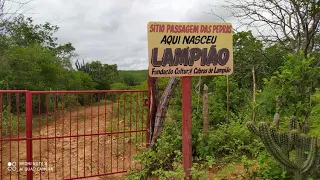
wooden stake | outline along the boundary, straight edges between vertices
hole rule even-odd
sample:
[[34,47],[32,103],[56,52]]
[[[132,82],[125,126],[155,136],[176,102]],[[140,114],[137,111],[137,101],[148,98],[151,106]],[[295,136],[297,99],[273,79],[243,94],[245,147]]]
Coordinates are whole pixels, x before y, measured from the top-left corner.
[[197,112],[198,114],[200,101],[200,97],[201,83],[201,76],[199,77],[198,88],[198,99]]
[[255,74],[255,70],[253,66],[252,70],[253,82],[253,109],[252,120],[255,121],[255,110],[256,96],[256,85]]
[[229,79],[227,74],[227,115],[226,122],[228,125],[229,121]]
[[203,93],[203,132],[205,136],[208,136],[208,132],[209,130],[208,126],[209,126],[208,118],[209,114],[208,107],[208,89],[207,85],[204,84]]

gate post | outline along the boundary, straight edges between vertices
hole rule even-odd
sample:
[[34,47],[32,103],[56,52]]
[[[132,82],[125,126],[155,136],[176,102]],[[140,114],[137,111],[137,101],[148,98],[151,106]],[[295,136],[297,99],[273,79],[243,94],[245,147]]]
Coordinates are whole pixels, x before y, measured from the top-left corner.
[[148,106],[148,115],[147,124],[146,141],[146,146],[149,147],[151,142],[152,131],[152,127],[151,122],[153,117],[152,113],[153,113],[154,98],[153,97],[153,84],[154,86],[152,79],[148,73],[148,75]]
[[33,179],[32,162],[32,96],[29,90],[26,93],[26,147],[27,153],[26,151],[27,158],[26,156],[27,166],[27,180],[31,180]]
[[148,116],[147,120],[146,139],[146,147],[148,148],[150,144],[150,116],[151,112],[149,111],[151,111],[150,107],[151,109],[150,100],[151,95],[150,82],[150,77],[148,74],[148,80],[147,78],[148,86],[148,114],[147,118]]

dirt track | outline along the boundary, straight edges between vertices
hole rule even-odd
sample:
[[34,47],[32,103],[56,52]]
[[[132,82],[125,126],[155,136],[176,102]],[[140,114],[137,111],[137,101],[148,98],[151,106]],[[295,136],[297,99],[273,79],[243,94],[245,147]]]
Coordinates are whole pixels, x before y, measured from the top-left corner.
[[[109,132],[106,127],[113,123],[113,127],[117,128],[121,127],[128,126],[128,120],[117,121],[112,119],[110,115],[112,111],[111,105],[99,105],[80,109],[71,113],[67,112],[64,117],[33,130],[33,138],[44,137],[48,137],[52,139],[33,140],[33,162],[47,162],[47,166],[42,166],[47,169],[40,170],[36,168],[34,171],[34,179],[58,179],[71,178],[95,175],[105,173],[112,173],[132,169],[136,167],[130,157],[140,148],[135,145],[138,136],[144,136],[142,132],[137,133],[133,132],[132,133],[99,135],[98,134]],[[26,145],[25,141],[14,141],[2,143],[2,149],[1,153],[2,161],[2,170],[0,174],[1,179],[17,179],[26,179],[26,172],[24,164],[20,166],[18,162],[26,162]],[[101,177],[93,177],[87,179],[122,179],[123,174]],[[7,162],[16,162],[17,171],[8,171],[7,166]],[[64,136],[61,138],[52,138],[56,136]],[[77,136],[77,135],[90,134],[87,136]],[[24,134],[20,134],[20,137],[24,137]],[[73,137],[63,137],[65,136],[75,136]],[[123,131],[121,128],[118,130]]]

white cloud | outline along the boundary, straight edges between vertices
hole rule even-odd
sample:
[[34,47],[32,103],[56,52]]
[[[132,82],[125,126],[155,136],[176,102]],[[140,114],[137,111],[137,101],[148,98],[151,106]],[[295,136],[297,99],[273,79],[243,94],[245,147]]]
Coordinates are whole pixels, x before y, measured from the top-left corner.
[[[117,1],[113,0],[92,0],[88,1],[82,0],[33,0],[23,8],[26,9],[32,8],[27,15],[33,17],[36,23],[40,23],[49,22],[60,27],[59,31],[56,35],[61,43],[72,42],[80,59],[84,59],[86,61],[99,60],[104,63],[111,64],[117,64],[119,69],[147,69],[148,65],[147,56],[147,38],[146,30],[148,21],[201,21],[206,22],[210,21],[214,22],[222,21],[213,15],[204,14],[204,12],[210,12],[210,8],[209,4],[216,3],[218,1],[204,0],[178,0],[174,1],[170,0],[121,0]],[[223,14],[223,11],[217,13]]]

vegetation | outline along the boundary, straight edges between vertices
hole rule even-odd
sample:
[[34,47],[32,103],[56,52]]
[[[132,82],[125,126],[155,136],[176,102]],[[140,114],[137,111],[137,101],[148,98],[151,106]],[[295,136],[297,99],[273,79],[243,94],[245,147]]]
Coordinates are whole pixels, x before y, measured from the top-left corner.
[[[226,94],[227,84],[227,77],[223,76],[217,77],[202,77],[200,83],[200,96],[198,100],[198,90],[195,85],[199,83],[199,78],[193,78],[194,91],[192,95],[193,111],[192,119],[193,159],[192,175],[197,179],[215,178],[220,179],[242,178],[249,179],[313,179],[320,178],[319,174],[318,143],[311,143],[311,137],[319,137],[319,91],[320,63],[318,53],[310,53],[306,56],[302,50],[294,54],[287,50],[279,43],[270,44],[256,38],[251,31],[234,33],[234,39],[235,73],[228,78],[230,93]],[[137,159],[144,167],[142,171],[133,171],[127,179],[147,179],[156,176],[166,177],[166,179],[183,179],[181,172],[181,142],[181,81],[173,94],[168,112],[165,127],[161,136],[153,149],[147,149],[141,154],[137,155]],[[209,88],[209,136],[203,135],[202,88],[205,83]],[[290,128],[289,122],[293,115],[296,119],[296,127],[293,134],[284,130]],[[256,71],[255,75],[257,91],[253,94],[252,67]],[[278,126],[271,130],[266,126],[277,116],[281,118],[275,118]],[[164,89],[168,79],[160,79],[159,88]],[[252,128],[247,128],[246,124],[252,121]],[[254,129],[255,134],[250,133],[249,129]],[[229,110],[229,116],[226,108],[229,103]],[[301,128],[301,134],[296,131]],[[227,103],[227,95],[230,97]],[[252,101],[254,95],[256,100]],[[287,141],[287,145],[282,143]],[[210,172],[214,173],[213,177]]]
[[[261,21],[272,27],[276,25],[275,32],[280,31],[277,37],[264,34],[262,39],[254,35],[251,31],[235,32],[233,36],[235,70],[232,76],[209,77],[193,78],[192,110],[192,145],[193,165],[191,171],[193,179],[220,178],[229,179],[233,177],[249,179],[293,179],[320,178],[319,142],[313,139],[320,136],[320,65],[318,24],[319,20],[319,3],[315,1],[299,1],[287,0],[283,3],[288,7],[284,9],[280,1],[258,0],[248,4],[222,6],[236,12],[236,8],[248,13],[236,15],[239,17],[250,16],[253,22]],[[116,89],[147,89],[147,70],[135,71],[118,70],[117,64],[105,64],[98,60],[90,62],[76,62],[74,69],[72,59],[76,59],[76,51],[72,43],[58,44],[54,33],[60,29],[49,23],[35,25],[31,18],[17,16],[14,20],[0,22],[0,89],[55,90],[93,90]],[[167,179],[184,179],[184,173],[181,164],[181,80],[171,98],[163,132],[153,148],[146,148],[134,158],[142,166],[142,170],[129,172],[128,179],[146,179],[156,177]],[[133,97],[129,95],[121,96],[111,96],[93,94],[95,102],[89,101],[90,95],[80,95],[76,97],[69,97],[65,95],[34,97],[34,114],[46,111],[46,98],[52,99],[56,98],[57,103],[48,104],[48,109],[61,108],[62,100],[69,104],[86,105],[94,103],[104,98],[114,106],[119,118],[128,123],[128,118],[132,118],[133,128],[138,129],[144,125],[142,119],[146,119],[147,112],[135,114],[125,117],[123,112],[143,105],[141,101],[131,103]],[[15,132],[24,126],[18,119],[26,115],[19,112],[24,112],[24,96],[8,95],[3,93],[0,97],[0,118],[2,122],[2,135],[12,135],[5,130],[10,126]],[[203,135],[202,89],[205,83],[209,88],[209,131],[208,136]],[[256,6],[272,13],[280,13],[276,20],[268,20],[269,15],[256,17]],[[166,86],[169,78],[158,78],[160,93]],[[294,16],[293,22],[286,22],[289,16]],[[279,8],[278,11],[270,11],[270,7]],[[252,69],[256,70],[254,83]],[[230,93],[226,95],[227,83]],[[120,127],[116,124],[109,129]],[[200,85],[200,90],[196,88],[196,84]],[[135,141],[141,142],[142,138]]]
[[141,84],[147,79],[147,71],[119,71],[116,64],[104,64],[98,60],[81,64],[77,61],[75,70],[72,65],[72,59],[76,58],[75,49],[71,43],[61,44],[57,44],[57,39],[54,34],[59,28],[49,23],[34,25],[32,18],[26,18],[22,16],[18,16],[14,20],[1,25],[6,31],[1,32],[0,37],[1,44],[0,47],[0,76],[0,89],[17,89],[40,90],[77,90],[96,89],[100,90],[111,89],[114,83],[123,89],[128,89]]
[[[58,44],[57,39],[54,35],[60,28],[49,23],[41,24],[35,24],[32,19],[20,15],[9,21],[4,20],[0,25],[2,30],[0,34],[0,89],[5,90],[28,90],[32,91],[43,90],[53,91],[58,90],[97,90],[120,89],[146,89],[147,71],[136,71],[133,73],[130,71],[119,71],[116,64],[103,64],[100,60],[80,64],[77,60],[75,69],[71,60],[77,57],[75,50],[71,43],[62,44]],[[0,93],[0,118],[2,122],[2,135],[8,136],[16,134],[25,128],[25,121],[21,121],[25,116],[25,94],[5,93]],[[94,94],[93,102],[91,102],[90,94],[85,95],[81,94],[77,96],[65,94],[47,95],[33,95],[33,114],[40,114],[47,111],[52,113],[54,109],[59,110],[73,106],[80,105],[78,106],[96,103],[106,97],[110,101],[113,97],[112,95]],[[7,131],[10,127],[13,131]]]
[[[261,122],[257,128],[252,122],[248,123],[248,127],[252,132],[260,137],[266,148],[275,159],[283,166],[286,171],[290,173],[293,179],[307,179],[311,175],[315,175],[320,164],[320,153],[319,155],[320,148],[316,139],[307,136],[309,130],[309,126],[305,125],[298,129],[296,119],[291,119],[290,124],[290,128],[291,132],[287,133],[282,132],[278,134],[274,128],[270,128],[266,122]],[[294,151],[294,161],[291,161],[292,157],[291,151]]]

